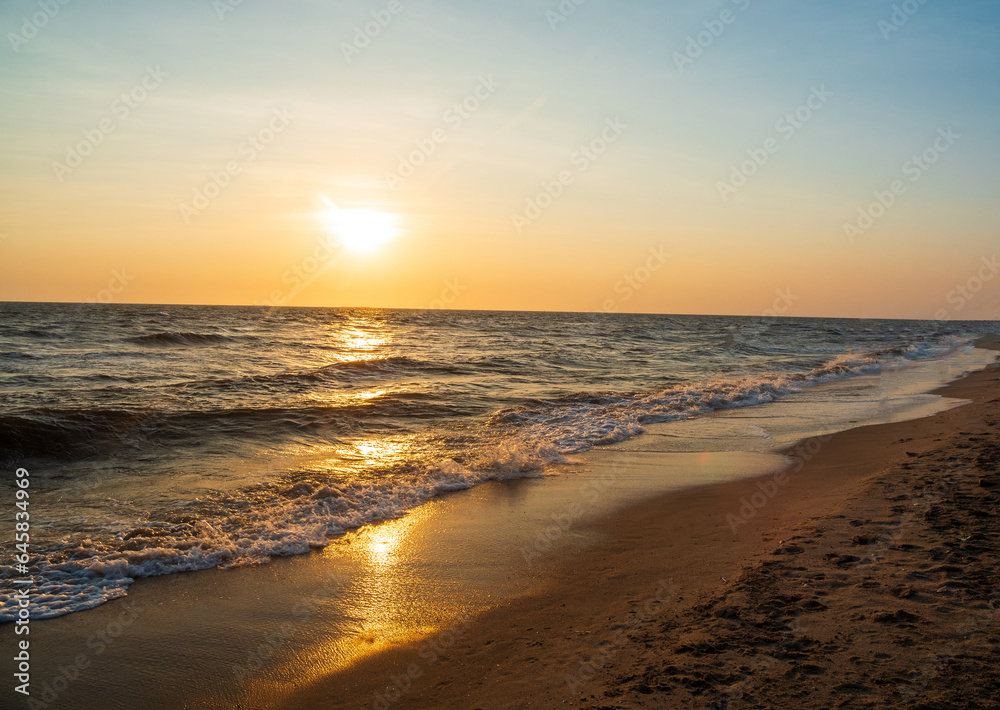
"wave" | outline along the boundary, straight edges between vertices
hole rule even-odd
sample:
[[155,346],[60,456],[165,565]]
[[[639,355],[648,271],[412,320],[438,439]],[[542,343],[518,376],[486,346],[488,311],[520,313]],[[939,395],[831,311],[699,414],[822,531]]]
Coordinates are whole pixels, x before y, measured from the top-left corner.
[[348,398],[341,404],[288,407],[250,407],[197,410],[92,410],[37,408],[12,415],[0,415],[0,460],[11,460],[21,457],[72,460],[100,454],[109,454],[121,448],[155,449],[168,444],[173,447],[201,443],[206,436],[273,441],[283,436],[304,436],[327,437],[356,430],[361,422],[372,432],[406,430],[405,421],[422,421],[477,413],[469,403],[443,401],[432,393],[404,391]]
[[[35,457],[69,460],[109,453],[123,447],[147,448],[201,441],[204,435],[272,441],[283,436],[327,437],[355,431],[362,422],[374,432],[394,428],[399,432],[422,421],[486,414],[483,403],[447,399],[427,391],[387,391],[374,396],[339,393],[340,403],[290,407],[239,407],[184,410],[120,409],[69,409],[37,408],[0,416],[0,459]],[[486,426],[504,428],[508,435],[527,433],[537,441],[549,441],[564,453],[573,453],[639,435],[646,424],[686,418],[720,409],[748,406],[769,402],[807,386],[839,378],[879,372],[882,367],[900,367],[911,361],[938,357],[968,346],[960,342],[934,346],[907,346],[864,353],[843,353],[806,372],[764,373],[697,383],[672,385],[662,390],[627,393],[584,393],[547,400],[530,400],[492,415]],[[246,386],[247,382],[280,384],[279,396],[293,383],[308,386],[322,379],[390,372],[461,371],[461,366],[448,366],[401,356],[336,363],[311,371],[237,380],[217,380],[175,384],[172,388]]]
[[491,418],[490,424],[497,427],[516,428],[536,439],[550,442],[563,454],[579,453],[593,447],[619,442],[643,433],[644,425],[680,420],[719,410],[751,406],[768,403],[806,387],[832,380],[866,374],[877,374],[886,366],[901,366],[904,359],[922,359],[942,352],[940,348],[921,351],[902,351],[895,360],[885,361],[884,353],[876,352],[841,354],[808,371],[767,373],[674,386],[661,390],[628,394],[578,395],[551,400],[534,401],[516,408],[499,412]]
[[385,357],[342,361],[307,370],[282,372],[263,375],[251,375],[229,378],[209,378],[172,383],[170,389],[211,390],[244,390],[262,386],[277,385],[287,387],[307,388],[317,383],[330,382],[353,382],[381,378],[399,377],[423,374],[428,375],[466,375],[475,374],[476,370],[460,363],[455,364],[426,361],[403,356]]
[[[401,517],[409,510],[441,494],[470,488],[487,481],[542,476],[545,464],[566,461],[556,452],[528,444],[519,446],[510,442],[490,448],[484,447],[465,464],[447,458],[420,472],[373,481],[341,484],[312,480],[263,487],[226,498],[202,500],[200,509],[182,508],[115,535],[111,540],[99,541],[89,538],[68,543],[36,560],[32,618],[49,618],[87,609],[124,595],[134,579],[219,567],[226,568],[266,563],[274,556],[298,555],[328,545],[334,537],[361,526]],[[11,594],[0,590],[0,622],[13,620],[17,611]],[[13,578],[10,567],[0,570],[0,580]]]
[[39,456],[70,460],[92,455],[100,451],[99,443],[119,440],[129,428],[140,420],[137,416],[122,412],[94,414],[77,413],[69,416],[39,412],[35,415],[0,415],[0,458],[7,460],[23,457],[35,457]]
[[234,342],[247,339],[253,339],[253,336],[236,336],[214,333],[182,332],[159,332],[125,338],[123,341],[141,345],[156,346],[195,346]]
[[335,377],[343,373],[356,373],[399,374],[407,372],[422,372],[450,374],[464,374],[470,371],[454,364],[420,360],[404,356],[390,356],[381,358],[347,360],[323,366],[301,376],[320,378],[331,376]]
[[60,331],[58,327],[49,329],[35,328],[25,328],[14,326],[1,326],[0,333],[7,337],[13,337],[31,339],[59,340],[67,338],[66,333]]

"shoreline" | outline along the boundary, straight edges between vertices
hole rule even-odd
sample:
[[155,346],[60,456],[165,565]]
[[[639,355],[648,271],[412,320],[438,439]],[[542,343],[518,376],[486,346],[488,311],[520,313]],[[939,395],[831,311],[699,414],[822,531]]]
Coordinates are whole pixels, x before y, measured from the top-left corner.
[[[952,465],[947,484],[997,499],[996,449],[988,449],[1000,412],[1000,371],[995,364],[934,392],[972,402],[929,417],[844,431],[803,449],[802,466],[781,485],[774,476],[711,485],[660,496],[593,525],[603,541],[560,566],[546,585],[476,618],[460,635],[442,634],[443,651],[430,666],[417,643],[401,645],[267,706],[304,708],[535,707],[834,707],[852,699],[864,706],[912,706],[931,697],[985,708],[1000,700],[1000,688],[990,671],[1000,619],[986,581],[974,587],[958,579],[990,574],[976,563],[948,564],[948,549],[925,542],[935,533],[924,520],[893,501],[913,498],[912,507],[948,507],[942,495],[928,493],[936,473],[967,449],[970,434],[986,447],[970,465]],[[963,646],[960,655],[975,659],[969,677],[958,684],[929,660],[954,646],[946,619],[964,612],[975,624],[972,641]],[[781,491],[734,529],[725,522],[769,480]],[[998,549],[979,531],[963,543],[996,562]],[[949,513],[973,525],[977,517],[957,509]],[[976,469],[977,459],[993,472]]]
[[[852,429],[801,445],[802,470],[789,472],[779,456],[745,451],[685,454],[603,447],[585,455],[584,474],[490,484],[438,499],[399,519],[350,533],[343,542],[307,556],[275,559],[269,565],[138,580],[127,597],[83,613],[37,622],[41,682],[83,653],[95,666],[72,683],[73,707],[135,707],[131,689],[152,683],[163,691],[155,707],[330,708],[458,706],[481,707],[600,707],[619,679],[652,665],[637,657],[634,636],[671,619],[691,617],[695,608],[740,577],[748,560],[765,558],[779,539],[788,539],[808,516],[821,516],[854,494],[856,484],[903,454],[887,443],[885,427],[928,427],[927,422],[963,411],[967,405],[923,419]],[[522,559],[524,544],[555,510],[570,512],[582,486],[597,484],[611,470],[623,475],[603,509],[572,516],[559,537],[534,560]],[[670,465],[716,482],[664,493],[653,490],[650,471]],[[976,398],[986,369],[935,391],[947,397]],[[140,620],[99,654],[91,642],[110,630],[125,610]],[[349,589],[351,572],[378,581],[377,589]],[[378,620],[363,619],[370,609],[389,610]],[[872,455],[859,469],[856,445]],[[349,598],[367,597],[367,607],[343,603]],[[744,477],[755,466],[764,479]],[[408,689],[392,701],[393,686]],[[109,674],[121,675],[108,687]]]

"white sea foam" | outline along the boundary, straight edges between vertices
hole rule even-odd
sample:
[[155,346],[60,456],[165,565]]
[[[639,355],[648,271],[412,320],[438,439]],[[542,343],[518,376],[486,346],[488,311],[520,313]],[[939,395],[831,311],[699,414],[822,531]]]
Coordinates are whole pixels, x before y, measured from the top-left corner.
[[[565,461],[558,453],[507,442],[491,451],[485,448],[475,454],[472,468],[446,459],[424,474],[377,483],[358,483],[340,486],[300,482],[280,495],[236,497],[227,501],[238,523],[225,516],[179,524],[155,520],[103,544],[87,540],[71,544],[35,563],[37,583],[31,593],[32,618],[43,619],[87,609],[124,595],[134,579],[219,567],[224,568],[264,563],[272,557],[301,554],[328,545],[332,537],[367,524],[396,518],[441,493],[466,489],[486,481],[543,476],[543,463]],[[14,620],[17,608],[12,591],[0,591],[0,621]]]

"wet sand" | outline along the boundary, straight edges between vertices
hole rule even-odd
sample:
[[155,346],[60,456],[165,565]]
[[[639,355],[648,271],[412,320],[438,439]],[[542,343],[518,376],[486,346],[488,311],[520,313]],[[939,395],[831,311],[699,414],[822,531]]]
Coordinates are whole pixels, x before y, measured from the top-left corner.
[[440,649],[408,643],[310,685],[283,701],[281,707],[464,708],[830,708],[839,707],[1000,708],[1000,622],[998,590],[1000,474],[1000,375],[994,366],[939,391],[974,403],[919,420],[859,428],[811,441],[790,452],[799,460],[783,475],[696,488],[643,503],[593,526],[602,541],[557,567],[546,586],[437,637]]

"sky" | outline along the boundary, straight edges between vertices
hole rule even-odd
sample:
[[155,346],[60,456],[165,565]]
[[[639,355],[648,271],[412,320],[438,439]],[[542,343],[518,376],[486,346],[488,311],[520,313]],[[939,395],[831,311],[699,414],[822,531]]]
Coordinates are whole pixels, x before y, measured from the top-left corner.
[[189,303],[964,319],[997,319],[1000,309],[997,217],[1000,206],[1000,4],[967,0],[846,1],[458,0],[195,0],[173,4],[117,0],[6,0],[0,11],[0,300],[143,303]]

